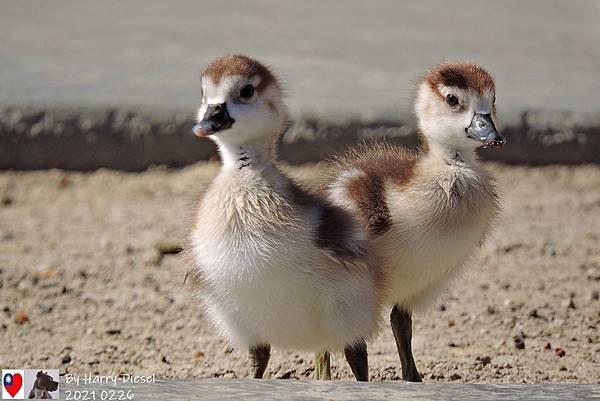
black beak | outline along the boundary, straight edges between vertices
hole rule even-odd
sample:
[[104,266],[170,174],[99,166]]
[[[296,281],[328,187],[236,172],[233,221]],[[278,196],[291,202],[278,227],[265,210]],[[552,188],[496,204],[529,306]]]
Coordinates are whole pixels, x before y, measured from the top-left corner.
[[208,136],[220,131],[226,130],[232,126],[235,120],[229,116],[226,103],[221,103],[219,104],[212,104],[208,106],[202,120],[193,127],[193,131],[197,136],[202,137]]
[[470,126],[465,129],[467,136],[483,143],[483,147],[501,147],[507,142],[497,131],[490,114],[478,114],[476,113],[473,118]]

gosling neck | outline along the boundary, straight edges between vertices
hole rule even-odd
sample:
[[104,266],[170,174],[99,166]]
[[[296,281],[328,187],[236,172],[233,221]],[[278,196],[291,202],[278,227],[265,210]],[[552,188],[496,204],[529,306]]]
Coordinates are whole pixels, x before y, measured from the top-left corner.
[[216,136],[212,139],[217,144],[222,163],[222,169],[233,169],[242,170],[248,168],[264,166],[272,164],[272,158],[273,146],[271,142],[262,140],[246,141],[228,138],[224,136]]
[[421,139],[420,154],[422,158],[426,158],[432,160],[443,161],[447,164],[468,167],[475,167],[478,163],[478,158],[475,147],[461,145],[428,139],[425,135],[421,135]]

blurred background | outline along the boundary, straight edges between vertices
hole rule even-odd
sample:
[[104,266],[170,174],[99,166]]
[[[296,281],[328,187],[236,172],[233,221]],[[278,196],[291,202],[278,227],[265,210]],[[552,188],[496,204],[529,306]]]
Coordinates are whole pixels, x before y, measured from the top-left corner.
[[[485,66],[497,78],[499,117],[513,145],[487,157],[513,163],[600,162],[599,128],[600,58],[600,2],[592,0],[467,1],[370,2],[352,1],[303,2],[291,1],[121,1],[84,2],[63,0],[47,2],[25,0],[0,4],[0,168],[34,168],[57,167],[88,170],[104,166],[139,171],[154,163],[179,166],[216,155],[210,141],[197,141],[189,134],[194,110],[198,105],[200,70],[213,58],[228,53],[245,53],[270,64],[285,81],[295,125],[284,141],[283,158],[296,163],[318,160],[363,137],[385,135],[407,144],[414,143],[411,107],[413,88],[426,69],[442,61],[470,60]],[[293,150],[284,145],[295,142]],[[77,154],[68,150],[77,147]]]
[[[468,280],[458,281],[431,311],[414,317],[414,355],[425,381],[491,382],[597,382],[600,369],[600,10],[599,0],[309,1],[158,1],[0,0],[0,343],[0,367],[59,368],[62,374],[154,374],[162,378],[245,377],[246,354],[233,350],[206,319],[183,285],[184,262],[176,255],[185,240],[197,199],[217,171],[216,150],[210,140],[196,138],[191,131],[199,101],[200,71],[213,58],[228,53],[245,53],[270,64],[287,85],[293,125],[282,139],[280,153],[292,175],[305,184],[317,184],[326,168],[319,161],[362,139],[383,137],[411,147],[416,141],[411,105],[413,88],[424,71],[442,61],[471,60],[484,66],[496,77],[499,126],[509,145],[481,153],[497,180],[504,212],[467,274]],[[369,345],[372,380],[400,380],[400,367],[390,329]],[[312,355],[275,349],[266,377],[306,379],[312,377]],[[333,359],[334,378],[351,379],[351,372],[338,354]]]

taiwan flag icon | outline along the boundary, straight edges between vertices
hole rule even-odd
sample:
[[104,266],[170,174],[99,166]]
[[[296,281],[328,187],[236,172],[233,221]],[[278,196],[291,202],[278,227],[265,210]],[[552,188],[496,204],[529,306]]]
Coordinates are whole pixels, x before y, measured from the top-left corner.
[[8,400],[19,399],[17,400],[25,399],[24,392],[24,370],[2,370],[2,400]]

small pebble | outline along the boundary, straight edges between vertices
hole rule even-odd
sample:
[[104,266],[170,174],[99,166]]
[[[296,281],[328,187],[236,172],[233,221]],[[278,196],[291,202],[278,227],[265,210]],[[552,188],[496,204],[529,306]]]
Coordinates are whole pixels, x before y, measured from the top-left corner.
[[67,364],[71,362],[72,361],[72,357],[71,359],[70,355],[65,355],[61,360],[62,364]]
[[457,373],[453,373],[450,377],[450,380],[454,381],[457,380],[461,379],[463,377]]
[[593,290],[591,293],[590,297],[592,301],[595,301],[600,299],[600,292],[597,290]]
[[566,352],[563,348],[559,347],[555,349],[555,355],[561,358],[565,356],[566,356]]
[[523,336],[524,335],[518,334],[520,335],[515,335],[513,339],[514,340],[514,344],[517,349],[525,349],[525,340]]
[[162,241],[163,242],[159,242],[154,245],[155,249],[162,255],[173,254],[177,254],[181,252],[183,248],[179,245],[180,244],[170,242]]
[[42,314],[48,314],[52,312],[54,308],[54,306],[50,304],[45,303],[41,303],[37,305],[41,311]]
[[551,344],[548,342],[547,341],[544,347],[544,349],[550,350],[551,348],[552,350]]
[[71,181],[69,177],[65,175],[60,178],[60,179],[57,186],[58,186],[59,189],[63,189],[70,185]]
[[291,378],[294,373],[295,375],[296,370],[290,370],[276,377],[276,379],[289,379]]
[[491,363],[491,357],[487,355],[479,357],[481,356],[476,357],[476,361],[482,362],[480,363],[484,366],[485,366]]
[[586,276],[588,280],[595,281],[600,281],[600,269],[596,268],[591,268],[586,271]]
[[567,308],[568,309],[576,309],[576,306],[573,300],[573,298],[568,298],[570,299],[566,300],[563,302],[563,306]]
[[23,324],[30,321],[28,314],[24,312],[20,312],[16,314],[15,319],[16,323],[21,324]]

